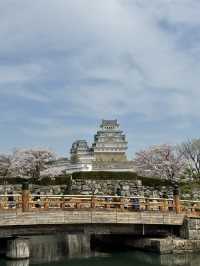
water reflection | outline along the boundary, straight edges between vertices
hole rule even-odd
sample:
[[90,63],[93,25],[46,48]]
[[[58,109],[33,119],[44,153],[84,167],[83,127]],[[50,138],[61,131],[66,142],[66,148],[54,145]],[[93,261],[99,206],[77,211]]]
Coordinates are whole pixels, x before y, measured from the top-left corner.
[[29,266],[29,260],[27,259],[23,259],[25,260],[7,260],[6,262],[6,266]]
[[83,257],[87,257],[91,256],[90,243],[90,236],[86,235],[70,235],[66,236],[67,245],[68,249],[68,257],[70,258]]
[[47,236],[34,236],[30,237],[29,242],[30,240],[30,252],[31,256],[30,261],[35,264],[40,263],[52,262],[59,261],[65,258],[67,254],[67,249],[66,240],[64,235],[49,235]]
[[145,253],[137,251],[133,251],[131,254],[130,251],[127,255],[127,259],[129,256],[129,259],[133,259],[135,263],[134,262],[135,265],[144,266],[150,265],[159,266],[200,266],[200,254],[195,253],[175,254],[171,254],[157,255],[159,254],[145,252]]
[[189,253],[185,254],[179,254],[169,255],[171,254],[162,255],[160,258],[160,264],[164,266],[176,266],[180,265],[185,266],[189,265],[190,266],[200,266],[200,254],[194,254]]
[[55,260],[47,262],[37,260],[19,260],[13,261],[9,260],[5,261],[0,261],[0,266],[29,266],[33,265],[42,266],[52,265],[57,266],[62,266],[66,265],[71,266],[103,266],[101,265],[108,266],[147,266],[151,265],[156,266],[200,266],[200,254],[169,254],[160,256],[156,254],[139,252],[140,251],[131,251],[133,252],[113,253],[106,256],[100,256],[102,255],[94,256],[91,252],[91,257],[84,258],[80,258],[80,256],[76,257],[74,255],[73,260],[66,256],[64,259],[55,262]]
[[60,261],[67,257],[71,258],[76,257],[74,258],[81,257],[88,257],[91,255],[90,246],[90,237],[86,235],[81,234],[79,235],[66,235],[61,234],[61,235],[38,236],[36,236],[30,237],[30,249],[31,257],[30,259],[31,263],[40,263]]

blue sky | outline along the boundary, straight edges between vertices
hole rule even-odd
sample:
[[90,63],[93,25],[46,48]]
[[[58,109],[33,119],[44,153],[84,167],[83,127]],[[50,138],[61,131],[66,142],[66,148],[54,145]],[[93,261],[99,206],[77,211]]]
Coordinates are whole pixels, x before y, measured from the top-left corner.
[[37,0],[33,1],[25,0],[7,0],[0,2],[0,134],[0,152],[10,152],[15,148],[26,147],[48,147],[54,150],[60,155],[68,155],[71,144],[75,139],[86,139],[91,143],[101,119],[118,119],[127,136],[129,144],[129,158],[133,157],[135,152],[152,144],[169,143],[180,143],[189,137],[194,138],[200,136],[200,18],[199,14],[200,6],[200,0],[107,0],[103,1],[93,0]]

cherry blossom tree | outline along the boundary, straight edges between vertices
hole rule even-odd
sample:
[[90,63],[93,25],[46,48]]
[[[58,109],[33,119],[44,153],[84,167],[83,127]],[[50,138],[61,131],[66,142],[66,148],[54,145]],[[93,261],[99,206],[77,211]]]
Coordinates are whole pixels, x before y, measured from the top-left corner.
[[151,177],[157,177],[170,180],[173,181],[177,181],[177,180],[183,173],[186,167],[186,163],[181,153],[179,153],[176,147],[166,144],[161,145],[153,146],[145,150],[136,153],[136,157],[135,157],[134,161],[138,174]]
[[45,169],[46,164],[50,162],[51,161],[55,160],[56,156],[55,153],[48,149],[30,149],[31,153],[34,157],[34,177],[39,177],[40,175],[40,171],[44,169]]
[[187,161],[188,163],[188,168],[189,172],[192,177],[200,178],[200,139],[193,139],[185,142],[180,145],[179,148],[180,153],[182,154]]
[[10,175],[13,176],[17,177],[16,176],[29,178],[31,177],[35,178],[39,178],[40,177],[40,173],[44,168],[45,170],[45,165],[50,161],[55,159],[55,153],[47,149],[19,149],[14,152],[14,153],[11,159],[11,165],[9,169]]
[[66,172],[66,167],[64,166],[60,166],[56,167],[56,166],[54,167],[50,167],[42,171],[41,170],[40,176],[43,177],[49,177],[53,178],[61,176],[65,174]]
[[0,154],[0,177],[4,178],[4,180],[7,176],[9,169],[11,161],[11,156],[6,154]]

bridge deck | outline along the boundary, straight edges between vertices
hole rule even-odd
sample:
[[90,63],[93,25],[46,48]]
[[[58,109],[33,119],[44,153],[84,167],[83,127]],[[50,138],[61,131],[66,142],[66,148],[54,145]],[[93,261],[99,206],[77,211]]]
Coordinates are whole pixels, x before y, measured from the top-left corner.
[[98,210],[93,209],[89,210],[73,210],[69,211],[55,210],[42,211],[32,212],[11,211],[5,211],[0,213],[0,227],[16,226],[29,225],[40,225],[65,224],[63,225],[72,224],[144,224],[167,225],[182,225],[185,215],[183,214],[178,214],[174,212],[154,212],[150,211],[138,212],[122,211],[117,209],[115,210]]

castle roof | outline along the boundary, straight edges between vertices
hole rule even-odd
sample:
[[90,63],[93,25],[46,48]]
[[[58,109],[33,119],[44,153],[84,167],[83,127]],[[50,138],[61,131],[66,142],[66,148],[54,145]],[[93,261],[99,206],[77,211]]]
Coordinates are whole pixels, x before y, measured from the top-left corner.
[[106,126],[110,125],[113,126],[117,126],[118,124],[118,123],[116,119],[114,120],[104,120],[103,118],[102,122],[102,126]]

